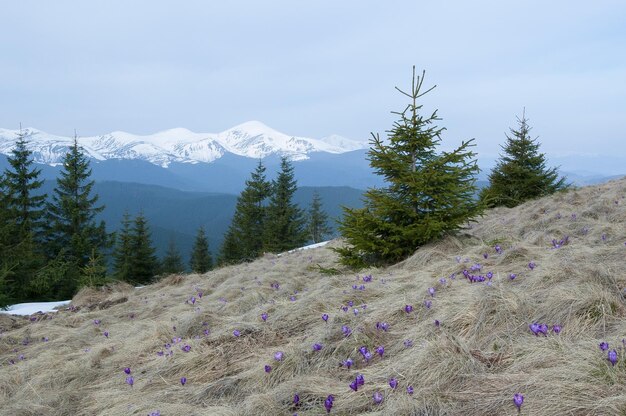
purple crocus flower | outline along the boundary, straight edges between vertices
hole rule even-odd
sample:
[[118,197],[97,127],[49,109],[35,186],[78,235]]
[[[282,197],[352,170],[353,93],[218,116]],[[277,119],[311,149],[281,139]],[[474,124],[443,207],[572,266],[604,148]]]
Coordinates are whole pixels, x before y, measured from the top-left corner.
[[344,325],[342,327],[342,332],[345,337],[348,337],[351,333],[352,331],[348,326]]
[[270,365],[266,365],[264,366],[264,370],[266,373],[270,373],[272,369]]
[[199,298],[202,298],[203,294],[203,292],[199,291],[201,292],[197,292],[199,293],[197,294]]
[[440,321],[436,319],[434,322],[435,327],[439,328],[440,326]]
[[413,346],[413,341],[409,339],[405,339],[407,340],[404,340],[404,346],[407,348],[409,348]]
[[552,331],[556,334],[559,334],[560,333],[562,329],[561,325],[553,325]]
[[196,299],[193,295],[190,299],[191,304],[195,304],[196,300]]
[[238,337],[242,334],[241,333],[240,331],[236,329],[236,330],[233,331],[233,335],[236,337]]
[[428,293],[432,296],[430,297],[434,297],[435,293],[435,289],[434,287],[430,287],[429,289],[428,287]]
[[405,308],[404,309],[407,314],[412,312],[413,310],[413,306],[411,305],[405,305]]
[[109,336],[109,332],[108,331],[104,331],[103,335],[108,338]]
[[132,376],[128,376],[126,379],[126,383],[130,385],[132,387],[134,383],[134,377]]
[[488,258],[488,253],[483,253],[483,258],[486,259]]
[[524,397],[523,395],[519,393],[515,393],[513,399],[514,403],[518,409],[518,412],[521,411],[521,407],[524,401]]
[[94,319],[93,323],[97,326],[100,325],[101,321],[100,319]]
[[414,389],[412,385],[408,385],[410,386],[407,386],[407,392],[410,396],[411,395],[414,393]]
[[353,311],[354,315],[357,316],[359,312],[359,311],[356,307]]
[[284,353],[280,351],[279,351],[274,354],[275,361],[282,361],[284,356]]
[[186,377],[181,377],[180,381],[182,386],[184,386],[185,385],[187,381]]
[[323,321],[327,322],[329,317],[329,315],[325,313],[321,315],[323,316],[322,317]]
[[371,282],[372,280],[372,275],[366,275],[368,276],[363,276],[363,282]]
[[536,323],[531,323],[529,326],[529,328],[533,334],[537,336],[539,334],[540,330],[540,324]]
[[329,395],[325,400],[324,405],[327,411],[329,414],[333,406],[334,397],[331,395]]
[[398,385],[398,380],[394,378],[392,378],[389,380],[389,384],[392,389],[396,389]]
[[608,343],[603,341],[599,344],[599,348],[603,351],[604,351],[608,350],[609,346]]
[[514,280],[517,276],[515,273],[511,273],[509,276],[510,280]]
[[352,390],[356,392],[358,389],[358,383],[356,379],[349,384],[349,386]]
[[191,346],[187,344],[185,345],[181,348],[184,352],[189,352],[191,350]]
[[548,332],[548,326],[545,324],[540,324],[539,327],[539,332],[543,334],[545,336],[547,336]]
[[363,374],[357,374],[357,377],[356,375],[355,380],[359,386],[363,386],[365,381],[364,378]]
[[374,391],[373,397],[374,403],[378,405],[378,404],[382,403],[382,402],[384,399],[383,394],[377,391],[375,393]]
[[502,250],[501,246],[499,245],[495,245],[494,250],[495,248],[495,251],[499,254],[501,254]]
[[607,359],[611,362],[612,366],[614,366],[617,362],[618,359],[616,350],[614,349],[610,351],[609,350]]
[[347,312],[349,308],[347,307],[349,306],[345,306],[345,305],[340,308],[345,312]]
[[378,353],[380,357],[384,357],[383,356],[385,350],[384,346],[379,346],[375,349],[376,353]]
[[349,307],[353,307],[354,306],[354,302],[353,301],[349,301],[348,304]]
[[428,300],[424,301],[424,306],[428,309],[430,309],[432,306],[432,302],[431,300]]
[[342,364],[344,366],[348,369],[350,369],[353,364],[353,360],[349,358],[348,359],[343,361]]
[[294,394],[293,400],[293,404],[297,406],[299,404],[300,398],[297,392],[296,394]]
[[318,343],[315,343],[312,348],[313,348],[314,351],[319,351],[324,347],[320,344]]
[[261,314],[261,318],[265,323],[268,317],[268,314],[266,313],[263,313]]
[[131,369],[129,367],[125,367],[127,368],[124,368],[124,372],[128,375],[131,374]]
[[528,263],[528,266],[530,270],[532,270],[536,267],[536,263],[532,261]]

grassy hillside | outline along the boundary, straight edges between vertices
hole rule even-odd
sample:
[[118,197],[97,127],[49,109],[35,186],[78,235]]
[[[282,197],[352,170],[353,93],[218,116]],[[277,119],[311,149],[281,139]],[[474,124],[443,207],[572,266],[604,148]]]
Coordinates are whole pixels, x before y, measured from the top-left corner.
[[[479,222],[458,235],[419,249],[412,257],[391,267],[329,276],[319,272],[317,265],[336,268],[336,257],[327,247],[262,258],[252,263],[219,269],[203,275],[172,276],[142,289],[120,286],[104,291],[84,290],[73,299],[72,309],[29,318],[0,316],[0,415],[146,415],[159,410],[161,415],[325,415],[324,402],[330,394],[334,397],[331,415],[517,415],[513,394],[524,394],[521,415],[626,415],[626,296],[626,178],[606,184],[570,191],[510,209],[502,208],[489,211]],[[546,335],[534,335],[529,324],[547,324]],[[349,386],[359,373],[365,382],[355,393]],[[372,356],[367,362],[358,350],[365,346]],[[614,348],[617,360],[614,366],[606,357]],[[372,400],[376,391],[384,398],[379,405]],[[598,348],[601,342],[608,342],[608,352]],[[397,389],[390,388],[389,379],[397,379]],[[299,395],[299,405],[293,405],[294,394]],[[355,362],[349,369],[345,364],[347,358]],[[384,345],[382,357],[375,350]],[[125,381],[132,375],[133,387]]]

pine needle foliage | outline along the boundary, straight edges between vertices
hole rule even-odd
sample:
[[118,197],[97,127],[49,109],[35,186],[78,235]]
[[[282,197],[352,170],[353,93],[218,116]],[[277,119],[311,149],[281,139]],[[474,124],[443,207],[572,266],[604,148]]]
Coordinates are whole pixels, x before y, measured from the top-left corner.
[[545,155],[539,152],[540,143],[530,137],[530,128],[524,111],[521,119],[517,117],[518,129],[510,128],[510,135],[506,134],[506,142],[502,148],[504,152],[489,176],[489,186],[483,189],[480,194],[481,200],[489,207],[501,206],[514,207],[525,201],[549,195],[569,187],[564,177],[559,178],[557,167],[547,168]]
[[190,263],[191,270],[195,273],[201,274],[205,273],[213,268],[213,262],[211,254],[209,250],[209,243],[204,228],[200,226],[193,245]]
[[143,284],[150,283],[153,278],[158,273],[159,263],[155,254],[156,250],[152,244],[151,235],[147,221],[143,213],[139,213],[135,218],[131,233],[130,243],[132,255],[130,262],[129,279],[133,282]]
[[183,264],[182,257],[177,247],[173,238],[170,238],[167,250],[162,260],[161,261],[160,272],[165,275],[181,273],[185,271],[185,267]]
[[328,224],[328,215],[323,209],[322,199],[317,191],[314,191],[312,200],[308,212],[308,221],[307,226],[310,240],[316,243],[322,242],[332,231]]
[[344,215],[340,222],[339,229],[348,246],[335,249],[340,256],[340,263],[356,268],[394,263],[412,254],[418,247],[459,229],[482,212],[482,207],[473,199],[476,191],[475,178],[479,170],[474,153],[470,150],[473,140],[465,141],[453,151],[435,151],[444,129],[434,124],[440,120],[436,110],[429,115],[421,115],[422,105],[417,101],[433,89],[422,90],[425,72],[416,77],[414,67],[411,90],[407,92],[395,88],[411,101],[402,112],[394,112],[399,118],[388,133],[388,143],[383,142],[378,134],[372,136],[368,158],[375,173],[384,177],[387,186],[379,189],[370,187],[364,195],[364,208],[344,208]]

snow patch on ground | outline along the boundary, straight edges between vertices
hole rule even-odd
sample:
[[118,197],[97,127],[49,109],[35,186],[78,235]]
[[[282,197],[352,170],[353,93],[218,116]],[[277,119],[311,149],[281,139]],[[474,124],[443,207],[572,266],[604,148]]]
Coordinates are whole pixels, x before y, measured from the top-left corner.
[[69,301],[42,302],[30,303],[22,303],[9,306],[7,310],[0,310],[0,314],[1,313],[16,315],[30,315],[39,312],[47,313],[48,312],[57,312],[56,308],[58,308],[69,304],[71,302]]

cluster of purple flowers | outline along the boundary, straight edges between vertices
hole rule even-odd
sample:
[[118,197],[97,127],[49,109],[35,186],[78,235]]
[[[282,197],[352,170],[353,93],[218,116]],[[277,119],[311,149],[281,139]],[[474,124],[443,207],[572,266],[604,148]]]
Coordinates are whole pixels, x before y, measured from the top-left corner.
[[[602,342],[599,344],[599,348],[604,352],[604,351],[608,351],[607,356],[608,361],[610,362],[613,367],[616,364],[618,360],[618,356],[617,351],[613,349],[609,351],[609,344],[606,342]],[[622,342],[626,345],[626,342],[623,340]]]
[[[533,322],[533,323],[529,324],[529,328],[532,333],[536,336],[542,335],[546,336],[548,335],[549,327],[547,324]],[[552,331],[556,334],[560,333],[562,329],[561,325],[553,325],[552,327]]]
[[493,272],[488,272],[484,275],[475,275],[471,273],[466,268],[462,273],[470,283],[484,282],[487,281],[490,283],[493,276]]
[[387,332],[389,328],[389,324],[386,322],[377,322],[376,324],[376,328],[377,330],[381,330],[385,332]]

